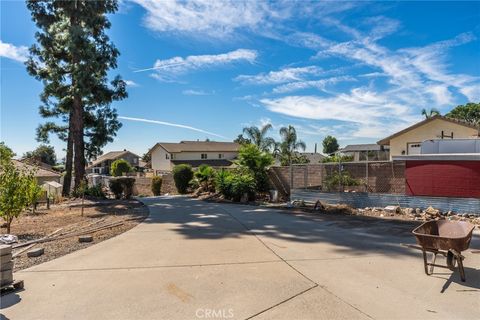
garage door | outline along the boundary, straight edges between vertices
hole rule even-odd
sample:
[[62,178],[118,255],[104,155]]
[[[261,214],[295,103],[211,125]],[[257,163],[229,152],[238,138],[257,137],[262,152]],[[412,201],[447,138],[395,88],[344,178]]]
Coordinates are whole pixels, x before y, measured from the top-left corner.
[[407,153],[408,155],[412,155],[421,154],[421,144],[419,143],[409,143],[407,144],[408,148]]

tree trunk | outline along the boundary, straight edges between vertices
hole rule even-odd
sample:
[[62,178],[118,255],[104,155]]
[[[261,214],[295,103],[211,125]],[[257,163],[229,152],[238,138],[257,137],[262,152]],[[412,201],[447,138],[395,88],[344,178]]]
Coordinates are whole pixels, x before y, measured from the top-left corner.
[[13,217],[9,217],[6,219],[7,227],[7,234],[10,234],[11,228],[11,224],[13,220]]
[[[71,185],[72,174],[73,162],[73,140],[72,125],[70,120],[67,142],[67,147],[65,167],[66,171],[64,178],[64,182],[63,186],[62,195],[66,197],[70,195]],[[70,111],[70,115],[69,119],[73,118],[72,117],[72,111]]]
[[80,96],[75,95],[73,103],[73,117],[71,121],[73,129],[74,153],[74,168],[75,176],[74,185],[75,189],[79,188],[81,183],[84,179],[85,172],[84,139],[84,128],[83,113],[83,109]]

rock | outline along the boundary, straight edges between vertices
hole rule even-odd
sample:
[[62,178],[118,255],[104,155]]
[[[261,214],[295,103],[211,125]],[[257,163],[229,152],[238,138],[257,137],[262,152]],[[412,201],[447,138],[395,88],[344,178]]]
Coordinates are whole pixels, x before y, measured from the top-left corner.
[[412,208],[404,208],[403,210],[404,214],[409,215],[413,214],[414,213],[414,209]]
[[44,248],[37,248],[35,249],[34,249],[27,251],[27,256],[30,257],[36,257],[40,256],[44,254]]
[[445,214],[448,216],[454,215],[453,214],[453,212],[451,211],[449,211]]
[[399,206],[395,206],[391,205],[386,207],[383,209],[387,212],[392,213],[400,213],[400,209],[401,210]]
[[5,256],[3,255],[11,254],[12,252],[12,246],[10,245],[0,245],[0,256]]
[[419,208],[416,208],[415,211],[416,214],[421,214],[422,212],[423,211]]
[[426,214],[433,217],[436,217],[440,215],[440,210],[436,209],[432,208],[434,207],[429,206],[425,211]]
[[469,218],[471,216],[467,213],[465,213],[461,215],[463,216],[461,217],[465,218]]
[[85,243],[92,242],[93,240],[93,236],[91,235],[82,235],[84,236],[79,236],[78,240],[79,240],[80,243]]

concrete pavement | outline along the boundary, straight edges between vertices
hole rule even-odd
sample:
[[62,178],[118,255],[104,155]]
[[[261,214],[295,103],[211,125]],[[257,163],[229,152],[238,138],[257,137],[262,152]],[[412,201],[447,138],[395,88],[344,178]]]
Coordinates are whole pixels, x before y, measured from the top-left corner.
[[[415,241],[409,233],[414,224],[355,217],[320,216],[310,217],[251,206],[208,203],[181,197],[145,198],[151,214],[145,222],[121,235],[98,244],[18,273],[15,277],[25,279],[25,291],[1,297],[2,314],[7,319],[243,319],[251,317],[265,319],[478,319],[480,306],[480,255],[466,252],[467,282],[461,284],[458,274],[442,269],[431,277],[424,275],[421,253],[405,248],[399,244]],[[480,248],[478,234],[470,247]]]

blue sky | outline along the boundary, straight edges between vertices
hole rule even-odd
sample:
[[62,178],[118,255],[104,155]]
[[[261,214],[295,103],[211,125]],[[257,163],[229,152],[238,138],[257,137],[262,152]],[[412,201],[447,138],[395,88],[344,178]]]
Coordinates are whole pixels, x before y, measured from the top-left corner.
[[[135,0],[121,2],[120,11],[110,17],[112,25],[109,35],[121,53],[117,69],[110,74],[120,74],[128,83],[129,98],[114,104],[122,118],[123,126],[114,142],[105,147],[104,151],[128,149],[141,155],[157,142],[204,139],[224,141],[234,139],[245,126],[273,123],[271,135],[276,138],[280,126],[294,125],[310,151],[329,134],[337,137],[341,145],[373,142],[421,119],[420,109],[434,107],[445,113],[458,104],[480,100],[480,2],[308,2],[278,1],[274,2],[234,1],[159,1]],[[28,75],[22,63],[27,53],[27,47],[34,43],[35,27],[23,1],[1,1],[0,61],[1,83],[0,137],[20,155],[36,146],[35,129],[43,120],[38,114],[40,83]],[[57,153],[62,157],[64,145],[52,137]]]

